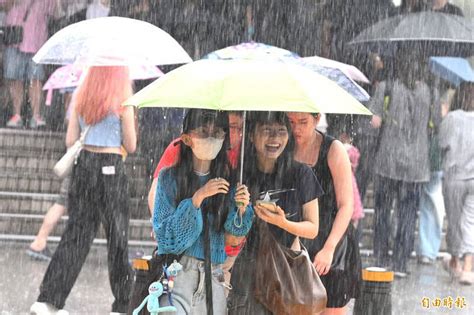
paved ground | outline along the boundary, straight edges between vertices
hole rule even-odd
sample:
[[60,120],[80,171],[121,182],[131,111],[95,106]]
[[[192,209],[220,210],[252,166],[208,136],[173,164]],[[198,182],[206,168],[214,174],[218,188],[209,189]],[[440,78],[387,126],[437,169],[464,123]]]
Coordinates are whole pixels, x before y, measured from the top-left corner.
[[[451,282],[447,274],[442,270],[440,261],[434,266],[420,266],[413,262],[411,266],[412,273],[407,279],[395,281],[392,296],[393,314],[474,314],[474,286],[468,287]],[[0,273],[1,277],[0,286],[0,315],[15,314],[28,314],[29,307],[35,300],[38,294],[38,289],[48,263],[31,260],[25,253],[26,243],[21,243],[9,241],[0,241]],[[78,279],[68,299],[65,308],[72,314],[108,314],[112,300],[107,274],[106,251],[105,246],[94,246]],[[436,304],[436,298],[440,299],[441,307],[431,305],[429,309],[423,308],[422,301],[425,297]],[[452,297],[453,301],[452,309],[443,306],[443,299]],[[455,300],[463,297],[466,305],[463,309],[456,307]],[[366,259],[365,264],[370,264],[370,261]]]

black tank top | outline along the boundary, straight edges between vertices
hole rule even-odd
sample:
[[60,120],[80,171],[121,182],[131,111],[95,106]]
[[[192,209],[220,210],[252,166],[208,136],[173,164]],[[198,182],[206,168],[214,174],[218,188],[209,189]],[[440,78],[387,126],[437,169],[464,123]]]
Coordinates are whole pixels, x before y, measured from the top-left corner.
[[330,233],[338,210],[337,205],[335,192],[330,169],[328,163],[328,153],[331,145],[336,138],[321,133],[323,139],[321,145],[317,162],[312,168],[324,192],[324,194],[318,198],[319,210],[319,233],[315,240],[308,240],[302,239],[304,244],[308,250],[310,257],[314,257],[317,252],[322,249]]
[[323,216],[331,216],[335,217],[338,212],[335,192],[333,183],[333,179],[331,173],[328,163],[328,153],[332,144],[335,139],[334,137],[327,135],[321,133],[323,139],[322,141],[318,158],[316,165],[312,167],[315,174],[323,189],[324,193],[318,200],[319,204],[320,217]]

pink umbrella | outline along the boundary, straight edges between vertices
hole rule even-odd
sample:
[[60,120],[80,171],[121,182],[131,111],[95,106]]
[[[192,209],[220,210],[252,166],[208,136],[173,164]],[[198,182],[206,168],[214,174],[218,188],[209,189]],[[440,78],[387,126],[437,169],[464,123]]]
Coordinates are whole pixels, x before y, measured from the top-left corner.
[[317,56],[313,56],[311,57],[307,57],[303,58],[306,62],[330,68],[336,68],[340,70],[350,78],[353,80],[365,83],[370,83],[367,77],[356,67],[352,65],[347,64],[333,60]]
[[[79,85],[82,76],[84,72],[84,68],[71,64],[59,68],[54,71],[44,85],[42,90],[48,90],[45,105],[51,105],[53,90],[58,89],[75,87]],[[134,80],[142,80],[156,78],[162,76],[163,72],[156,66],[144,65],[135,65],[130,67],[130,77]]]

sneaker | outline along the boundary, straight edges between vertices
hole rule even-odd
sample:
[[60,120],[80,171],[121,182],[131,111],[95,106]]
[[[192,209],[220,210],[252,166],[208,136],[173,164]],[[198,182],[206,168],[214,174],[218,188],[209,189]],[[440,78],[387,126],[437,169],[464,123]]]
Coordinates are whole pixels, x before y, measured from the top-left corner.
[[434,260],[426,256],[422,256],[418,259],[418,263],[424,265],[432,265],[434,262]]
[[30,308],[30,314],[35,315],[69,315],[69,312],[68,312],[64,310],[60,310],[48,303],[42,302],[35,302]]
[[394,271],[394,274],[395,278],[403,279],[407,277],[408,275],[408,273],[407,272],[399,271]]
[[459,283],[465,285],[473,285],[474,283],[474,272],[464,271],[462,271],[459,279]]
[[36,251],[36,250],[30,248],[26,250],[27,255],[36,260],[47,261],[51,261],[52,253],[47,246],[44,249],[40,251]]
[[42,127],[46,125],[46,123],[42,117],[32,117],[29,122],[29,127],[32,129],[38,129],[36,128]]
[[20,115],[16,114],[12,116],[7,123],[6,126],[12,128],[19,128],[23,127],[23,121]]

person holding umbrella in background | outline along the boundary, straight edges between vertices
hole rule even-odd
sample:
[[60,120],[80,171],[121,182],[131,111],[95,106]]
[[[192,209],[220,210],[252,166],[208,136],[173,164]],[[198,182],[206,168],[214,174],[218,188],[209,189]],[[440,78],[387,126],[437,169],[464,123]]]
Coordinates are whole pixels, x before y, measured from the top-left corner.
[[[408,63],[409,52],[399,54],[396,67],[399,77],[393,81],[387,80],[379,84],[368,106],[374,113],[371,123],[373,127],[380,130],[378,148],[374,165],[376,176],[374,186],[375,192],[374,253],[378,266],[393,268],[396,276],[401,277],[406,277],[408,272],[407,265],[410,254],[413,249],[416,221],[416,213],[419,207],[421,185],[429,181],[428,126],[430,115],[430,91],[428,87],[419,76],[421,72],[415,59]],[[398,199],[395,211],[398,221],[394,244],[392,260],[389,255],[390,219],[390,212],[394,199]]]

